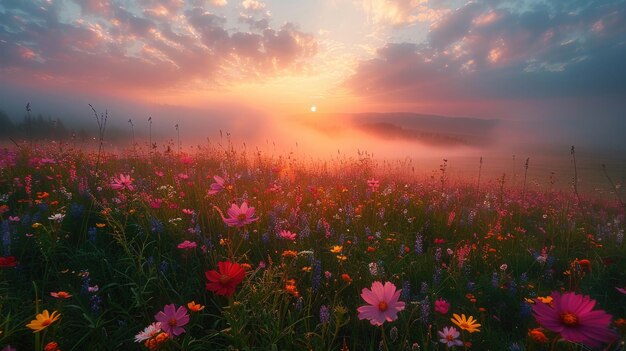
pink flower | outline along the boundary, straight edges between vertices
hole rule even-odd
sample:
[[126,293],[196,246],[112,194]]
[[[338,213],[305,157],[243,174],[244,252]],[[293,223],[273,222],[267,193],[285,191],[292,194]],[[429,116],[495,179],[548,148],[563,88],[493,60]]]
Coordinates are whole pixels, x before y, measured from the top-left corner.
[[186,240],[176,246],[178,247],[176,248],[188,250],[197,247],[197,245],[195,242],[191,242],[191,241]]
[[161,329],[165,332],[171,337],[180,335],[185,333],[185,329],[181,327],[186,325],[189,321],[190,317],[187,313],[187,309],[183,306],[179,306],[177,310],[175,304],[168,304],[170,305],[165,305],[164,310],[159,312],[155,316],[156,320],[161,323]]
[[372,179],[368,180],[367,179],[368,188],[369,186],[372,192],[376,192],[378,189],[380,185],[378,180]]
[[160,322],[156,322],[149,325],[142,331],[138,333],[135,337],[135,341],[139,343],[149,339],[157,336],[161,331],[161,324]]
[[612,342],[617,336],[609,327],[611,323],[612,316],[601,310],[592,311],[596,303],[596,301],[587,296],[569,292],[562,294],[554,291],[551,295],[553,300],[551,306],[538,300],[532,306],[536,320],[544,327],[552,331],[560,334],[562,338],[568,341],[576,343],[582,343],[593,348],[600,347],[602,344]]
[[291,232],[292,231],[285,230],[281,230],[280,233],[280,237],[284,239],[292,241],[296,239],[296,234]]
[[460,332],[454,327],[444,327],[441,331],[437,331],[440,338],[439,342],[446,344],[447,347],[462,346],[463,342],[457,338],[460,336]]
[[128,175],[120,174],[119,177],[113,179],[112,183],[111,184],[111,188],[115,190],[119,190],[128,189],[129,191],[133,191],[134,190],[134,186],[132,184],[132,180],[130,175]]
[[624,294],[626,294],[626,290],[625,288],[617,287],[616,286],[616,290],[621,293]]
[[357,309],[359,319],[368,319],[372,325],[378,326],[382,325],[385,321],[391,322],[397,319],[397,313],[403,310],[405,306],[404,302],[398,300],[402,290],[396,290],[396,286],[392,282],[387,282],[383,285],[380,281],[375,281],[372,285],[371,290],[363,287],[361,296],[369,305],[362,306]]
[[440,298],[440,299],[435,300],[434,305],[434,310],[439,313],[444,315],[448,313],[450,307],[450,303],[445,300]]
[[240,208],[236,204],[232,204],[230,208],[227,212],[229,218],[223,218],[223,221],[230,227],[236,226],[237,227],[242,227],[255,221],[259,219],[253,217],[255,213],[255,207],[248,207],[247,202],[243,202]]
[[218,193],[226,189],[226,181],[221,177],[217,175],[213,177],[215,181],[215,183],[210,184],[210,188],[208,191],[208,195],[213,195]]
[[192,215],[194,214],[194,210],[188,209],[186,209],[186,208],[182,210],[183,213],[187,215]]

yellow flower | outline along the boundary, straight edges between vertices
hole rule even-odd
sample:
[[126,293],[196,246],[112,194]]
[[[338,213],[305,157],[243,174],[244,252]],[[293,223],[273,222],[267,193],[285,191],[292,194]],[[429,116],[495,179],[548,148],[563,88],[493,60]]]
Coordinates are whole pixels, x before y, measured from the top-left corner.
[[97,223],[95,224],[97,228],[103,228],[107,225],[104,223]]
[[335,245],[337,246],[333,246],[330,250],[331,253],[340,253],[342,251],[343,247],[339,245]]
[[470,315],[468,319],[463,313],[460,317],[458,314],[453,314],[453,318],[451,318],[451,321],[463,330],[466,330],[471,333],[481,331],[477,328],[481,326],[481,324],[476,323],[477,321],[471,316]]
[[34,223],[33,223],[31,227],[35,229],[36,229],[42,226],[42,224],[38,222]]
[[337,255],[337,259],[341,261],[343,261],[347,260],[347,257],[344,255]]
[[53,311],[52,314],[49,314],[48,310],[44,310],[43,312],[37,315],[35,320],[33,320],[25,326],[33,330],[34,333],[39,332],[46,328],[60,318],[60,314],[56,311]]

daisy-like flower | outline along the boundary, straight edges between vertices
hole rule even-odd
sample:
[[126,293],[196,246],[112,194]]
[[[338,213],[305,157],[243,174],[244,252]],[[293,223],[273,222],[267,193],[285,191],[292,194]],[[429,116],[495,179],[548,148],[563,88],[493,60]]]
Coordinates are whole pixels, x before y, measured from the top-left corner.
[[61,315],[57,311],[53,311],[52,314],[49,314],[48,310],[45,310],[41,313],[36,315],[36,319],[31,321],[30,323],[25,326],[34,331],[34,333],[40,332],[59,319]]
[[612,316],[601,310],[592,310],[597,302],[586,295],[579,295],[573,292],[569,292],[562,294],[558,292],[553,292],[551,296],[553,300],[551,305],[546,304],[538,300],[536,304],[532,305],[535,318],[543,327],[561,335],[562,338],[571,342],[584,344],[592,348],[597,348],[614,340],[617,336],[610,328]]
[[216,175],[212,178],[216,181],[210,185],[210,189],[207,191],[208,195],[213,195],[218,193],[226,189],[227,189],[226,181],[221,177]]
[[282,239],[293,241],[296,239],[296,234],[291,232],[292,231],[285,230],[281,230],[279,234]]
[[209,282],[206,285],[206,290],[215,292],[218,295],[223,295],[229,297],[233,295],[237,285],[245,278],[245,271],[239,264],[228,261],[220,261],[218,265],[219,272],[215,270],[206,271],[205,276]]
[[476,320],[471,316],[470,315],[468,319],[463,313],[460,317],[458,314],[453,314],[453,318],[451,318],[451,321],[463,330],[465,330],[471,333],[478,332],[480,332],[479,328],[482,324],[478,324]]
[[146,327],[143,331],[139,332],[135,337],[135,342],[141,343],[142,342],[157,336],[161,331],[161,322],[154,322]]
[[59,223],[62,222],[65,216],[66,215],[59,213],[57,213],[53,215],[48,217],[49,220],[54,221]]
[[258,220],[258,217],[254,217],[255,212],[255,208],[248,206],[247,202],[243,202],[240,207],[233,203],[227,212],[229,218],[224,218],[223,216],[223,221],[230,227],[236,227],[240,228],[246,225]]
[[342,251],[343,247],[339,245],[334,245],[336,246],[331,247],[330,252],[333,253],[340,253]]
[[190,310],[194,312],[198,312],[204,309],[206,307],[203,305],[195,303],[195,301],[192,301],[188,303],[187,306],[189,309]]
[[371,290],[363,287],[361,297],[369,304],[357,308],[359,319],[368,319],[372,325],[378,326],[382,325],[385,321],[391,322],[397,319],[397,313],[401,311],[405,308],[405,303],[398,300],[402,290],[396,290],[396,286],[392,282],[387,282],[383,285],[380,281],[375,281],[372,285]]
[[165,332],[172,337],[180,335],[186,332],[183,327],[189,322],[190,317],[187,313],[187,309],[183,306],[179,306],[177,310],[175,304],[170,304],[165,306],[163,311],[159,311],[155,316],[156,320],[161,323],[161,329]]
[[446,344],[447,347],[462,346],[463,342],[459,340],[460,332],[456,328],[452,327],[445,327],[440,331],[438,331],[439,339],[440,342]]
[[110,185],[113,190],[118,190],[129,189],[127,190],[132,191],[134,190],[134,186],[132,184],[132,180],[130,175],[128,175],[120,174],[119,177],[113,178],[112,182]]
[[59,291],[57,292],[50,292],[50,295],[58,299],[67,299],[73,296],[67,292],[63,291]]
[[193,249],[197,247],[197,243],[196,242],[192,242],[188,240],[186,240],[181,243],[177,245],[178,250],[179,249],[188,250]]

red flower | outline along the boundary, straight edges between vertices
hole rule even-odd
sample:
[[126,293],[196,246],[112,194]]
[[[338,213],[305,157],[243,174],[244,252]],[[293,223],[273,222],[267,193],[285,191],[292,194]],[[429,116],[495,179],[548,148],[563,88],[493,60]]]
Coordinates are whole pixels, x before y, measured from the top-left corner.
[[5,267],[15,267],[17,264],[16,258],[13,256],[9,256],[5,257],[0,257],[0,268]]
[[243,279],[245,275],[245,271],[239,264],[228,261],[223,261],[218,263],[219,272],[215,270],[206,271],[205,276],[209,282],[206,285],[206,290],[214,292],[218,295],[224,295],[228,297],[232,296],[234,294],[236,287]]
[[612,342],[617,336],[610,328],[611,316],[602,310],[593,310],[596,301],[587,296],[569,292],[562,294],[554,291],[551,295],[553,299],[553,307],[536,299],[536,303],[532,306],[536,320],[545,328],[560,334],[562,338],[570,342],[581,343],[593,348],[597,348],[606,343]]

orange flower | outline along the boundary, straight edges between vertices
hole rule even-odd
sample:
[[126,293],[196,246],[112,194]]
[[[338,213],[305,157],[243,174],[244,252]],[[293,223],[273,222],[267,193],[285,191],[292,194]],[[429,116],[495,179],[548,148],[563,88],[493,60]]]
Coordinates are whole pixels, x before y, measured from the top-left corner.
[[41,313],[36,315],[36,319],[31,321],[30,323],[25,326],[32,330],[35,333],[40,332],[59,319],[61,315],[57,311],[53,311],[51,315],[48,311],[49,310],[45,310]]
[[543,343],[547,343],[549,340],[543,332],[541,328],[536,328],[529,330],[528,335],[530,338],[536,342]]
[[336,245],[334,246],[330,249],[331,254],[332,253],[340,253],[342,251],[343,247],[339,245]]
[[97,223],[95,224],[97,228],[103,228],[107,225],[104,223]]
[[200,304],[195,303],[195,301],[192,301],[188,303],[187,306],[189,309],[190,310],[194,312],[198,312],[204,309],[206,307]]
[[57,292],[50,292],[50,295],[58,299],[67,299],[73,296],[67,292],[63,291],[59,291]]
[[253,267],[248,263],[241,263],[240,265],[245,271],[246,269],[246,271],[251,269]]
[[292,258],[297,256],[297,251],[290,250],[286,250],[282,252],[282,257],[287,258]]
[[286,283],[285,288],[286,292],[290,294],[295,297],[299,297],[300,296],[296,286],[296,282],[295,279],[288,279]]
[[372,253],[376,251],[376,248],[369,246],[368,245],[367,251],[368,253]]
[[582,259],[578,261],[578,263],[582,269],[587,271],[591,272],[591,264],[590,260],[586,259]]
[[344,273],[344,274],[341,275],[341,279],[348,283],[348,284],[352,283],[352,280],[350,276],[349,275]]

